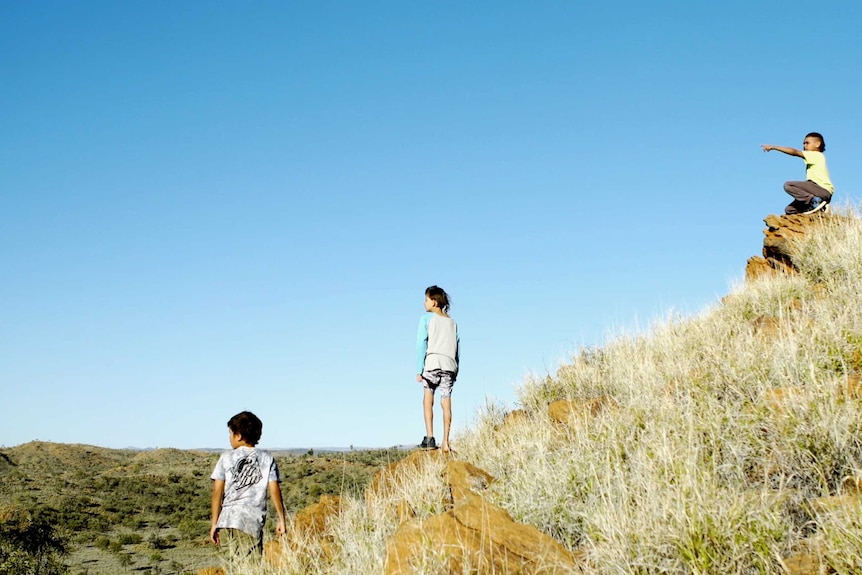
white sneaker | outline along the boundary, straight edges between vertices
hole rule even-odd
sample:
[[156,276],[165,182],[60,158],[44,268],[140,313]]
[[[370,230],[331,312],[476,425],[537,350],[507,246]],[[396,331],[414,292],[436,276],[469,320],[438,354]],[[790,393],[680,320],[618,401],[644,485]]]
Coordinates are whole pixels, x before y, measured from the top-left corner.
[[801,213],[806,214],[811,214],[819,211],[823,211],[824,213],[829,211],[828,202],[822,200],[810,209]]

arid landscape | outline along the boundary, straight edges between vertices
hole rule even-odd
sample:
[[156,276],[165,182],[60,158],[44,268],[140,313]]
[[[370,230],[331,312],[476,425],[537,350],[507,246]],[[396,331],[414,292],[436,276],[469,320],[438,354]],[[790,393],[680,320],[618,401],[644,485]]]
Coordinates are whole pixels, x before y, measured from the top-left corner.
[[[602,347],[581,349],[553,375],[527,380],[519,390],[519,409],[510,410],[490,402],[469,429],[454,438],[455,453],[398,449],[336,453],[277,453],[289,519],[284,538],[266,537],[263,559],[252,557],[237,572],[247,575],[352,574],[375,575],[511,575],[751,573],[806,575],[862,573],[859,511],[862,500],[862,313],[858,304],[862,282],[862,219],[855,210],[829,214],[766,217],[762,254],[748,259],[745,282],[696,317],[671,317],[642,334],[618,337]],[[63,573],[55,559],[62,556],[73,575],[129,572],[192,575],[223,573],[224,563],[206,541],[209,512],[209,475],[218,453],[169,449],[139,451],[33,442],[0,451],[0,574]],[[47,569],[20,568],[22,561],[44,561]]]
[[[25,513],[46,519],[68,543],[69,552],[64,561],[73,575],[92,575],[130,572],[156,575],[197,573],[200,568],[218,563],[214,548],[208,541],[211,483],[209,476],[220,452],[161,449],[145,451],[108,449],[93,446],[36,442],[0,449],[0,518],[11,519]],[[315,453],[275,452],[283,478],[282,490],[287,512],[292,513],[318,500],[321,495],[355,495],[361,492],[378,468],[405,457],[406,451],[394,449]]]

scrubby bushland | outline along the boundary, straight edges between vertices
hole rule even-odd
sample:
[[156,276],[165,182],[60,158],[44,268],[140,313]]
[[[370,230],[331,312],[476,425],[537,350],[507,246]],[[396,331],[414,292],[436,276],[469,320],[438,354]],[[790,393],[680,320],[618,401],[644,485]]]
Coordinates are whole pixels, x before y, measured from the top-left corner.
[[56,575],[66,573],[67,569],[62,560],[68,550],[68,541],[58,533],[51,522],[46,516],[34,515],[23,509],[11,507],[0,511],[0,575]]
[[[74,573],[86,571],[89,575],[114,574],[118,568],[145,561],[153,562],[156,552],[168,564],[178,565],[176,572],[195,571],[216,561],[214,548],[207,544],[210,518],[211,471],[218,457],[217,453],[163,449],[151,451],[117,450],[88,446],[34,442],[0,450],[0,507],[13,506],[54,527],[57,534],[71,538],[70,553],[64,558]],[[298,455],[276,454],[284,480],[282,488],[287,509],[294,512],[316,501],[320,495],[354,495],[361,492],[372,476],[380,467],[404,457],[405,452],[393,449]],[[0,565],[16,563],[0,575],[28,573],[19,561],[31,560],[0,542]],[[165,566],[155,565],[150,570],[158,570]]]

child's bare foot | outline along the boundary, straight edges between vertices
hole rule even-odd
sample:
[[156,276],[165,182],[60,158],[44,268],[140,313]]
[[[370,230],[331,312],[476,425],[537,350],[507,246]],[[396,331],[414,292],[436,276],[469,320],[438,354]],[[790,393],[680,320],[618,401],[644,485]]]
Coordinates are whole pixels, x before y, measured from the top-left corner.
[[446,454],[452,453],[453,451],[448,443],[445,443],[440,446],[441,451]]

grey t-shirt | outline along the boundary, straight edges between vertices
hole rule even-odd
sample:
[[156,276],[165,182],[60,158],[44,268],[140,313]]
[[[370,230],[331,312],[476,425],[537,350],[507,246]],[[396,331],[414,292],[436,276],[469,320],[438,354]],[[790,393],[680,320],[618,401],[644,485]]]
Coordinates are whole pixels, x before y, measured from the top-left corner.
[[281,481],[277,465],[272,455],[256,448],[241,446],[221,455],[211,475],[211,480],[225,480],[225,490],[221,512],[216,527],[237,529],[261,539],[267,511],[267,490],[269,481]]
[[417,374],[438,369],[453,373],[457,376],[459,369],[459,336],[457,323],[450,317],[441,315],[431,312],[426,312],[420,319],[417,341]]

